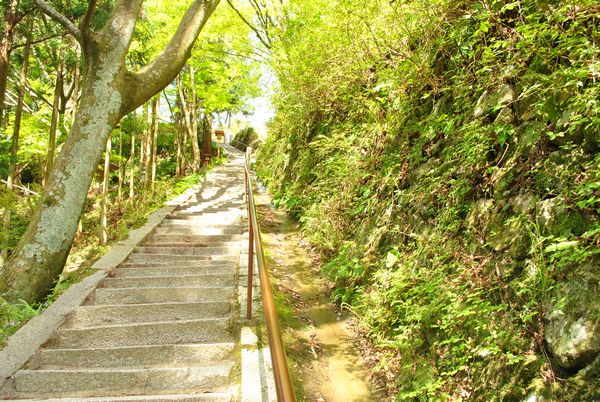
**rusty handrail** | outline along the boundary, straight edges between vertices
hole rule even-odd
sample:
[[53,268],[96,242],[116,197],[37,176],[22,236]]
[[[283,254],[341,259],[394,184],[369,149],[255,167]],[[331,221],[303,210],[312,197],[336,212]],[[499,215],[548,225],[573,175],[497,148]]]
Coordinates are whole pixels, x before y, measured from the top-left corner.
[[257,218],[255,203],[252,186],[252,179],[250,173],[250,158],[252,147],[246,148],[245,173],[246,194],[248,209],[249,233],[248,266],[248,279],[247,318],[250,319],[252,314],[252,294],[254,259],[254,246],[256,250],[256,256],[260,281],[264,313],[273,368],[277,397],[278,402],[295,402],[296,399],[288,367],[284,348],[270,280],[267,272],[262,244],[259,224]]

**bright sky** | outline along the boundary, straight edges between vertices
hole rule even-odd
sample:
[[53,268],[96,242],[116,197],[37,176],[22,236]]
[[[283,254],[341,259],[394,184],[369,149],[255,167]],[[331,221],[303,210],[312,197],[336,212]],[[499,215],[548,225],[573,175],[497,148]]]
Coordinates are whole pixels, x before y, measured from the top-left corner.
[[255,98],[250,102],[254,110],[254,114],[246,117],[240,114],[233,117],[248,121],[249,125],[255,128],[255,129],[261,137],[266,138],[267,132],[267,123],[274,115],[274,109],[271,101],[271,97],[273,94],[273,89],[276,84],[276,78],[274,72],[266,65],[261,65],[261,71],[260,86],[263,92],[262,96]]

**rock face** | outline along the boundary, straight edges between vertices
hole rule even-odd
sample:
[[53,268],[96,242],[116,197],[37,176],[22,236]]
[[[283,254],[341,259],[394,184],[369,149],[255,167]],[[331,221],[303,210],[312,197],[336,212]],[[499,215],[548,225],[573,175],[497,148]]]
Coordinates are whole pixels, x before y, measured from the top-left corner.
[[[497,110],[504,108],[515,100],[515,90],[510,84],[504,84],[493,90],[485,90],[477,102],[474,112],[474,117],[479,118],[483,117]],[[505,120],[508,118],[504,117],[501,119]],[[512,120],[511,116],[508,120]]]
[[580,235],[586,230],[587,224],[585,218],[578,212],[568,209],[566,202],[562,197],[557,197],[545,200],[539,203],[537,209],[537,221],[540,227],[542,234],[546,236],[550,235],[553,236]]
[[600,266],[596,264],[587,264],[576,269],[570,279],[559,284],[553,299],[554,301],[549,307],[546,319],[545,338],[550,351],[560,366],[568,370],[578,370],[590,363],[600,354],[600,297]]

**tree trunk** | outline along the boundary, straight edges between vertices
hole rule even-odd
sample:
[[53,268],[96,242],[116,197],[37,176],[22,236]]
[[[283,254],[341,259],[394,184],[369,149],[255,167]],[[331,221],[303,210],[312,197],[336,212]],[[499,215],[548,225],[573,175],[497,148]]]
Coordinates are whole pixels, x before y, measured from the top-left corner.
[[151,179],[153,189],[156,178],[157,166],[157,149],[158,143],[159,121],[159,115],[158,113],[160,105],[160,97],[158,94],[152,101],[152,158]]
[[123,182],[122,159],[122,144],[123,138],[122,127],[123,126],[119,127],[119,137],[118,170],[118,186],[117,197],[119,206],[121,205],[122,199],[122,186]]
[[4,23],[2,35],[0,42],[0,131],[4,126],[4,112],[9,69],[11,44],[13,32],[16,21],[16,11],[19,4],[19,0],[9,0],[9,1],[4,12]]
[[143,188],[146,188],[147,184],[147,169],[149,158],[148,150],[149,148],[149,139],[150,137],[149,132],[150,124],[148,123],[149,117],[149,104],[145,104],[143,110],[142,116],[142,120],[144,123],[144,128],[141,133],[140,154],[140,172],[141,172]]
[[[61,273],[73,240],[97,162],[105,146],[108,137],[119,118],[120,102],[114,102],[118,97],[118,92],[101,78],[102,71],[97,70],[97,81],[87,77],[81,104],[77,112],[74,125],[51,171],[38,208],[27,230],[14,253],[14,258],[6,264],[0,278],[0,288],[8,301],[21,298],[29,302],[42,299],[52,287],[55,280]],[[103,92],[93,87],[94,81],[106,84]],[[89,75],[95,75],[91,67]]]
[[[75,64],[72,75],[72,81],[68,92],[61,99],[61,103],[59,123],[59,129],[64,136],[68,135],[68,131],[66,125],[67,121],[71,127],[73,122],[81,92],[80,82],[81,80],[81,68],[79,62]],[[81,59],[81,49],[79,44],[75,43],[76,52],[75,50],[77,60]]]
[[134,188],[135,180],[134,182],[135,170],[135,131],[133,131],[131,135],[131,142],[130,159],[129,164],[130,162],[130,166],[129,189],[129,198],[131,205],[133,205],[134,195]]
[[110,168],[111,142],[111,136],[109,135],[106,146],[104,165],[103,178],[101,209],[100,221],[101,225],[101,236],[100,241],[102,245],[106,245],[108,241],[107,220],[108,192],[109,188]]
[[203,119],[202,136],[202,150],[203,164],[208,164],[212,157],[212,120],[210,111],[205,110]]
[[11,258],[2,269],[0,276],[0,295],[10,302],[22,299],[30,303],[47,295],[62,271],[74,238],[95,168],[111,132],[122,117],[134,110],[161,90],[175,78],[187,59],[198,34],[217,5],[219,0],[194,0],[188,7],[175,33],[163,50],[152,62],[138,72],[133,73],[127,70],[125,59],[133,34],[136,20],[142,9],[143,0],[117,0],[105,25],[97,32],[92,31],[88,19],[84,18],[78,27],[67,18],[59,14],[46,2],[36,0],[38,7],[57,21],[81,43],[85,61],[83,73],[82,94],[72,128],[51,172],[37,208],[26,231]]
[[179,129],[179,127],[176,123],[177,130],[176,137],[176,170],[175,174],[177,178],[181,176],[181,162],[182,158],[181,151],[181,133]]
[[[49,142],[45,168],[42,184],[45,186],[50,172],[53,166],[55,150],[56,150],[56,137],[59,121],[61,96],[63,88],[63,64],[62,60],[59,60],[57,75],[54,92],[53,106],[49,136]],[[59,59],[63,57],[59,52]]]
[[193,164],[189,162],[187,147],[188,139],[188,135],[187,130],[183,130],[182,135],[183,136],[182,141],[182,154],[183,158],[182,165],[182,171],[184,175],[187,174],[189,167]]
[[[182,76],[178,82],[178,93],[182,112],[184,119],[184,123],[187,133],[187,137],[189,137],[192,143],[192,169],[194,172],[198,172],[201,164],[201,153],[198,145],[197,122],[194,124],[195,115],[194,111],[196,107],[193,100],[189,101],[187,100],[185,92],[183,91]],[[190,70],[191,81],[193,84],[193,70]],[[196,127],[196,131],[194,131],[194,127]]]
[[153,148],[154,146],[153,141],[154,137],[153,128],[153,121],[155,113],[155,104],[153,99],[149,104],[149,108],[147,116],[147,126],[146,135],[145,150],[144,191],[148,191],[152,185],[152,170]]
[[[9,165],[9,174],[7,180],[7,191],[13,192],[13,184],[16,179],[17,173],[19,140],[24,99],[26,88],[26,83],[28,74],[29,58],[31,48],[30,37],[28,37],[23,52],[23,63],[21,68],[20,77],[21,85],[19,89],[17,103],[16,107]],[[3,227],[2,256],[3,260],[7,260],[8,254],[10,223],[12,214],[10,209],[6,209],[3,218]],[[33,18],[30,18],[29,25],[29,33],[33,28]]]

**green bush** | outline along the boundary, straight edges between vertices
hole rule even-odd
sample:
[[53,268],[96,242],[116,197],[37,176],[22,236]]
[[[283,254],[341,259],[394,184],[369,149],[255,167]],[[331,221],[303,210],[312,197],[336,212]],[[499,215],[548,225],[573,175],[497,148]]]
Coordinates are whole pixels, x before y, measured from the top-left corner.
[[259,138],[257,133],[253,127],[248,127],[239,131],[236,134],[233,141],[232,140],[232,145],[236,148],[244,152],[249,145],[255,149],[259,146]]

